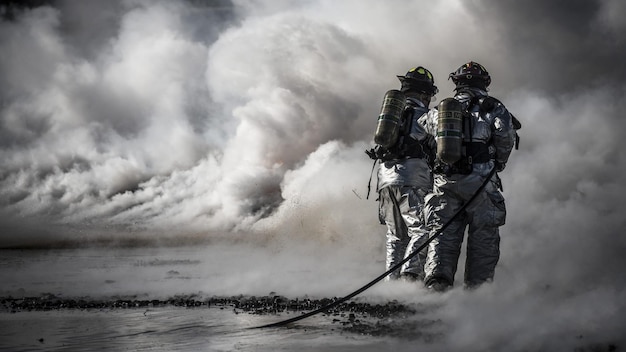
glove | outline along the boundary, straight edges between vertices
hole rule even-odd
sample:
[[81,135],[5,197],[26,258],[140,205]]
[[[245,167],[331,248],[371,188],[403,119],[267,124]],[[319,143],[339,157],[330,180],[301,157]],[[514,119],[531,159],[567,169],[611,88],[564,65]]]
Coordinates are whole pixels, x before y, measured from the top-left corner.
[[502,172],[504,169],[506,164],[505,163],[501,163],[496,161],[495,166],[494,165],[496,172]]
[[370,159],[374,160],[379,159],[376,156],[376,152],[374,148],[372,148],[368,150],[365,150],[365,152],[370,158]]
[[383,147],[379,146],[377,146],[364,152],[373,160],[382,159],[386,151]]

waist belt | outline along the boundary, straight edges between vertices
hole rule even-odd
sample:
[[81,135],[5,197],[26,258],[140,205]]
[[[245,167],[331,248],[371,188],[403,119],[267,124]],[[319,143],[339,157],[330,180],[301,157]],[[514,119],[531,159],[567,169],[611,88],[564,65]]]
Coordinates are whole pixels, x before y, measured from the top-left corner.
[[400,158],[414,158],[425,159],[426,157],[426,153],[419,147],[415,148],[412,148],[403,152],[400,156]]
[[458,161],[451,165],[439,162],[437,162],[433,170],[434,173],[451,175],[452,174],[470,174],[473,169],[473,164],[490,162],[491,158],[488,145],[480,142],[469,142],[463,144],[465,151],[465,155]]
[[399,143],[388,149],[385,152],[380,159],[384,162],[385,161],[395,160],[399,160],[411,158],[426,159],[428,160],[430,157],[424,150],[424,146],[418,141],[414,140],[411,138],[405,138],[409,140],[402,143]]
[[488,145],[484,143],[478,142],[469,142],[464,144],[465,148],[465,154],[468,158],[468,162],[472,164],[475,163],[483,163],[488,162],[491,158],[489,151]]

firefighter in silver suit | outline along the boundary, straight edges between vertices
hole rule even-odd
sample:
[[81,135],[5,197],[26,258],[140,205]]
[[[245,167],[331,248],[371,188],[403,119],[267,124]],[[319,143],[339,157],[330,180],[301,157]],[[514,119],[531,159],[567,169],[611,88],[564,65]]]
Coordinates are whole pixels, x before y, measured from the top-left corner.
[[[418,118],[427,112],[432,98],[438,91],[431,72],[420,66],[410,70],[403,76],[397,76],[401,83],[401,92],[405,94],[406,107],[403,114],[404,118],[398,142],[391,148],[377,150],[378,154],[374,158],[380,159],[378,174],[377,190],[379,194],[379,221],[387,227],[386,238],[386,266],[387,270],[395,266],[427,239],[428,233],[424,225],[423,212],[424,197],[432,189],[432,179],[430,167],[435,153],[425,148],[433,143],[426,143],[424,139],[431,138],[417,122]],[[411,281],[423,280],[424,274],[423,269],[426,251],[422,255],[413,257],[400,268],[389,275],[387,279],[397,279],[401,278]]]
[[[504,169],[517,138],[516,130],[522,127],[500,101],[488,95],[487,89],[492,79],[486,69],[475,61],[463,65],[449,76],[456,85],[454,99],[459,102],[465,116],[462,126],[463,130],[459,143],[462,157],[452,165],[445,164],[436,157],[433,172],[434,181],[433,192],[426,197],[424,217],[431,236],[449,222],[466,202],[475,194],[494,168],[499,172]],[[452,288],[466,228],[468,232],[464,281],[465,287],[471,288],[492,280],[500,255],[499,246],[500,242],[499,227],[505,224],[506,211],[504,199],[501,193],[501,182],[496,172],[482,192],[450,224],[443,232],[430,243],[425,266],[425,285],[432,290],[443,291]],[[438,129],[446,129],[438,124],[438,109],[432,109],[419,120],[431,136],[443,135]]]

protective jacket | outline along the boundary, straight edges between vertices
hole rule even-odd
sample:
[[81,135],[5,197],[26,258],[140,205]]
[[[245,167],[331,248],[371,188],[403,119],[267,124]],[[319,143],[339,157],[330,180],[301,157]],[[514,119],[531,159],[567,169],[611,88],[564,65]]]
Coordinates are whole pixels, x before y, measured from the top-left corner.
[[[466,88],[459,91],[454,98],[462,103],[468,114],[464,123],[463,139],[466,155],[464,159],[470,168],[465,172],[451,169],[434,173],[433,192],[425,198],[425,221],[431,236],[453,217],[457,212],[474,194],[495,166],[499,172],[503,170],[515,143],[515,130],[512,116],[501,102],[488,96],[486,91],[473,88]],[[505,223],[506,211],[503,197],[499,190],[500,182],[496,173],[486,188],[444,232],[430,243],[425,269],[426,283],[433,280],[444,281],[449,285],[453,284],[466,226],[468,227],[467,255],[464,281],[467,286],[474,286],[493,279],[495,268],[499,258],[499,227]],[[420,122],[425,128],[426,132],[433,136],[437,136],[438,116],[438,109],[432,109],[420,118]]]

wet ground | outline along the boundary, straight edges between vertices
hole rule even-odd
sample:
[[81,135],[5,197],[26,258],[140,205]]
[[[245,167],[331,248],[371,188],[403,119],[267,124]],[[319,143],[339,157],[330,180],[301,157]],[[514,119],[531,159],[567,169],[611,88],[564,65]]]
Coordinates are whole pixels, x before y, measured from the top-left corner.
[[[282,327],[256,328],[298,317],[326,306],[360,287],[379,274],[385,263],[339,250],[313,252],[311,248],[276,251],[268,247],[238,244],[221,246],[158,248],[102,248],[27,250],[0,250],[0,351],[193,351],[316,352],[443,351],[464,350],[614,352],[625,346],[621,311],[609,308],[622,306],[595,299],[561,300],[562,295],[552,296],[554,290],[510,291],[509,284],[468,292],[458,288],[443,294],[428,292],[421,286],[405,282],[380,282],[361,294],[320,313]],[[620,302],[620,291],[614,291],[608,302]]]
[[313,299],[291,299],[281,296],[240,296],[204,298],[193,296],[177,296],[162,300],[121,297],[106,299],[92,299],[88,297],[60,298],[48,293],[38,297],[0,298],[1,309],[0,316],[0,351],[199,351],[386,351],[405,350],[407,342],[414,341],[427,345],[441,336],[436,332],[441,326],[441,322],[426,318],[414,319],[426,309],[418,305],[413,306],[392,302],[378,304],[347,302],[338,305],[329,310],[285,326],[259,329],[259,326],[285,320],[330,304],[335,298]]
[[[154,299],[139,299],[132,297],[105,299],[93,299],[88,297],[68,298],[57,297],[52,294],[45,294],[38,297],[15,298],[11,297],[0,297],[0,304],[4,313],[16,314],[26,312],[71,310],[90,311],[119,309],[126,310],[142,310],[174,307],[201,310],[211,308],[230,311],[234,314],[266,315],[272,317],[277,323],[295,316],[320,309],[333,303],[338,297],[318,299],[300,298],[291,299],[279,295],[257,297],[253,296],[236,296],[203,298],[195,296],[177,296],[162,300]],[[407,325],[408,318],[425,313],[427,309],[419,304],[411,306],[394,301],[381,304],[376,304],[348,301],[322,311],[318,315],[333,324],[338,331],[363,335],[409,337],[415,322]],[[307,322],[303,320],[285,325],[291,328],[301,325],[308,326]],[[424,326],[437,324],[436,320],[425,320],[418,322]]]
[[343,259],[341,266],[320,264],[320,256],[291,254],[287,256],[268,255],[267,249],[245,246],[213,246],[209,248],[106,248],[27,250],[0,250],[0,259],[0,351],[273,351],[366,351],[397,350],[404,342],[417,340],[427,344],[437,338],[442,323],[426,313],[433,305],[395,299],[407,297],[402,291],[415,292],[412,286],[388,287],[383,283],[364,294],[315,315],[283,327],[252,329],[257,327],[297,317],[335,302],[339,297],[324,295],[329,292],[345,294],[358,287],[380,270],[381,263]]

